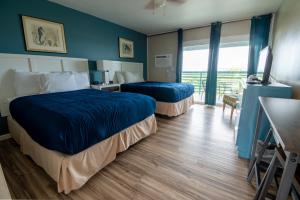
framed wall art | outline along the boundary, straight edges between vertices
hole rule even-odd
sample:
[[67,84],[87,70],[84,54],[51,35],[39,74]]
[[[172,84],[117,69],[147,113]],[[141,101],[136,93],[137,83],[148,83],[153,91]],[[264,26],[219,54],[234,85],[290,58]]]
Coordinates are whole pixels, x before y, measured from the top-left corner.
[[134,42],[123,38],[119,38],[119,48],[120,58],[134,58]]
[[23,28],[26,46],[27,51],[53,52],[58,53],[67,53],[65,40],[64,29],[64,28],[63,24],[58,23],[45,20],[37,18],[35,18],[27,16],[22,16]]

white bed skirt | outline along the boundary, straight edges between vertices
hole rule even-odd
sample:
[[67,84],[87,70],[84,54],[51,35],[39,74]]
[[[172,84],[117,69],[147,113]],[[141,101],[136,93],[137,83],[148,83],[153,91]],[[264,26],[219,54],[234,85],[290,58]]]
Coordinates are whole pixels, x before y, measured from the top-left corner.
[[158,100],[156,103],[156,112],[157,114],[166,115],[170,117],[172,117],[180,115],[188,111],[189,107],[193,105],[194,103],[194,99],[192,94],[191,96],[187,98],[182,100],[175,103],[159,102]]
[[157,126],[155,116],[151,114],[151,116],[114,135],[107,139],[98,143],[79,153],[74,155],[66,155],[43,147],[31,139],[31,138],[23,128],[11,117],[8,118],[8,124],[11,135],[20,145],[22,153],[28,155],[40,166],[57,182],[58,192],[63,192],[66,194],[81,187],[95,174],[116,158],[117,153],[124,151],[137,142],[142,139],[157,131]]

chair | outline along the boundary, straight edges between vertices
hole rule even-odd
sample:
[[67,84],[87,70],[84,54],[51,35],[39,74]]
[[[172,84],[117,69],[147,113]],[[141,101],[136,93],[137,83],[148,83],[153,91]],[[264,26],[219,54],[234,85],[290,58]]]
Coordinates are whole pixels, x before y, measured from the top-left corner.
[[[285,153],[281,147],[282,146],[277,146],[275,149],[275,153],[270,164],[270,166],[268,169],[268,173],[263,179],[259,185],[260,186],[256,189],[260,192],[257,192],[255,198],[254,196],[254,200],[258,200],[265,199],[266,196],[268,196],[268,189],[270,186],[274,177],[276,178],[277,170],[282,168],[285,164],[285,162],[287,158]],[[297,166],[296,172],[294,177],[292,181],[292,184],[290,190],[290,194],[293,200],[299,200],[300,198],[300,168],[299,164],[296,164]],[[285,184],[280,182],[280,184],[284,184],[280,187],[287,187]],[[277,197],[276,199],[282,199],[281,197]],[[288,171],[288,169],[286,173],[290,173]],[[279,188],[279,185],[277,185],[277,188]],[[285,172],[280,172],[281,174]]]
[[232,108],[231,109],[230,119],[232,119],[233,113],[236,108],[237,108],[238,102],[238,96],[236,95],[232,95],[234,94],[230,95],[224,94],[223,99],[223,113],[227,104],[228,105]]
[[229,95],[234,93],[233,90],[233,85],[234,85],[232,81],[218,81],[217,84],[217,88],[218,92],[217,90],[218,98],[221,99],[225,94],[229,94]]
[[[279,190],[279,183],[277,178],[281,176],[283,172],[283,167],[287,158],[285,153],[280,145],[275,145],[274,153],[271,160],[267,162],[269,166],[268,167],[267,172],[261,181],[260,174],[260,167],[263,162],[263,156],[270,145],[272,146],[271,141],[272,136],[273,138],[273,131],[274,130],[270,129],[268,134],[262,145],[260,150],[258,150],[256,157],[248,173],[247,181],[250,183],[255,173],[256,176],[256,181],[257,191],[254,200],[261,200],[266,198],[264,197],[268,197],[274,200],[274,196],[268,193],[268,189],[272,182],[273,178],[275,178],[276,185]],[[299,164],[295,163],[297,167],[295,175],[292,181],[292,185],[290,189],[290,193],[293,200],[300,200],[300,169]],[[285,184],[280,182],[280,184],[283,184],[283,187],[287,187]]]

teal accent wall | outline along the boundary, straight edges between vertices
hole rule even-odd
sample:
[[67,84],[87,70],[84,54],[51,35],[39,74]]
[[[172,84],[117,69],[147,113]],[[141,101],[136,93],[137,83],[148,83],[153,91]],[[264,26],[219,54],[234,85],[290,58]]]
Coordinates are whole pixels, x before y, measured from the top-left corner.
[[[146,35],[98,18],[80,12],[45,0],[0,0],[0,24],[1,28],[0,35],[0,53],[34,54],[41,55],[75,57],[87,58],[92,61],[95,61],[99,59],[108,59],[133,62],[140,62],[144,63],[146,75],[147,47],[147,39]],[[30,52],[26,51],[23,34],[21,15],[25,15],[39,18],[64,24],[64,27],[66,43],[68,54],[63,54],[50,53]],[[118,37],[123,37],[128,39],[134,41],[135,53],[135,59],[123,59],[119,58],[118,43]]]
[[[0,0],[0,53],[28,54],[54,56],[60,56],[86,58],[89,59],[90,70],[96,69],[96,60],[105,59],[134,62],[142,62],[144,65],[144,76],[146,79],[147,69],[147,36],[143,34],[113,23],[80,12],[45,0]],[[48,53],[36,52],[27,52],[25,44],[23,34],[21,15],[25,15],[39,18],[64,24],[65,35],[67,50],[67,54]],[[119,58],[118,43],[119,36],[134,41],[134,52],[135,58],[131,59],[123,59]],[[0,117],[0,133],[6,131],[6,127],[3,127],[4,121]]]

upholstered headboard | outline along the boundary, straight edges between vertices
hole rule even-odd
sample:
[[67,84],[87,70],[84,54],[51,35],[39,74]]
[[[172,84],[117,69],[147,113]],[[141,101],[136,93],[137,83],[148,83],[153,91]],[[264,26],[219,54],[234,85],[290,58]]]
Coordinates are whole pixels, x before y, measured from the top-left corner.
[[9,98],[15,97],[14,88],[14,81],[13,70],[28,72],[49,72],[68,71],[81,72],[88,71],[88,59],[76,58],[61,57],[43,56],[30,55],[10,54],[0,54],[0,109],[1,113],[5,113],[4,109],[8,106],[6,105],[8,97]]
[[128,71],[129,72],[133,72],[138,73],[140,77],[143,77],[143,63],[129,62],[116,61],[108,60],[101,60],[97,61],[97,69],[103,71],[108,71],[109,75],[109,80],[115,82],[113,83],[117,83],[117,81],[115,73],[116,72],[121,71],[119,72],[124,72]]

